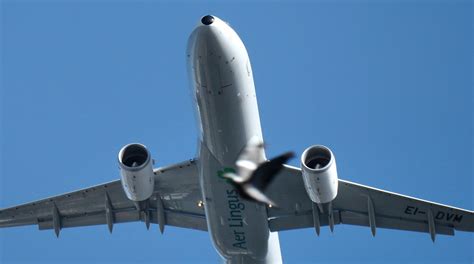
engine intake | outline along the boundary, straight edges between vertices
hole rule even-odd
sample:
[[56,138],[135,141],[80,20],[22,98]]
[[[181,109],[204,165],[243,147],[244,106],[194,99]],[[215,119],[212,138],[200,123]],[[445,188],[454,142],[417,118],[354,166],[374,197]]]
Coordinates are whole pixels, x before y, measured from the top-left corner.
[[154,188],[154,176],[151,159],[151,155],[147,148],[143,145],[138,143],[133,143],[125,146],[121,149],[118,155],[118,161],[120,166],[121,180],[122,186],[128,198],[133,201],[142,201],[148,199],[153,194]]
[[336,161],[334,156],[330,149],[321,145],[316,145],[308,148],[304,151],[301,157],[301,168],[306,191],[313,202],[320,204],[330,202],[336,198],[338,189],[338,178],[337,174]]

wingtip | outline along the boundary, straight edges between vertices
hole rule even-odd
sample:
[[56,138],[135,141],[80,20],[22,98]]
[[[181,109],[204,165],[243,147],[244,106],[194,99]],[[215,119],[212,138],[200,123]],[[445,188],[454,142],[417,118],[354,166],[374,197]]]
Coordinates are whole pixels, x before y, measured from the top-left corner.
[[260,203],[264,204],[270,207],[278,207],[276,203],[266,196],[262,191],[251,185],[245,185],[247,186],[243,186],[242,191],[247,195],[249,199],[254,201]]
[[281,207],[279,207],[277,203],[276,205],[276,203],[272,201],[272,204],[267,205],[271,208],[279,209]]
[[289,151],[287,152],[283,155],[289,159],[293,158],[294,156],[295,158],[295,154],[293,151]]

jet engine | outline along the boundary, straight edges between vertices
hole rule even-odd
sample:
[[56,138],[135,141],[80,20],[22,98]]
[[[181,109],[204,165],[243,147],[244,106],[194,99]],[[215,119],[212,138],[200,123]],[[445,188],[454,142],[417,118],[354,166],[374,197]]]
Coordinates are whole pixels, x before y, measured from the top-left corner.
[[118,161],[120,166],[121,180],[122,186],[128,198],[133,201],[137,202],[147,200],[152,195],[154,188],[154,176],[152,164],[151,155],[147,148],[143,144],[133,143],[125,146],[121,149],[118,155]]
[[319,204],[328,203],[336,198],[338,189],[338,178],[337,174],[336,161],[334,156],[330,149],[321,145],[316,145],[308,148],[304,151],[301,157],[301,168],[306,191],[313,202]]

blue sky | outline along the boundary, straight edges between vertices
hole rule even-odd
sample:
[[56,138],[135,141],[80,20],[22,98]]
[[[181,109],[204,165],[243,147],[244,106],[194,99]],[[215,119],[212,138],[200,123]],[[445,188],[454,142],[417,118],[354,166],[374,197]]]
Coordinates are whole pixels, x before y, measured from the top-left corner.
[[[188,36],[202,15],[212,13],[229,22],[242,38],[248,50],[253,67],[264,136],[269,145],[268,157],[290,149],[300,153],[311,144],[325,144],[336,154],[340,178],[463,208],[474,209],[473,184],[473,7],[471,1],[386,1],[290,2],[172,3],[149,1],[67,1],[6,1],[1,2],[0,173],[0,207],[6,207],[118,179],[116,155],[123,144],[139,141],[147,145],[159,165],[167,165],[196,156],[197,133],[185,64],[185,49]],[[63,230],[59,239],[50,231],[38,231],[35,226],[0,230],[0,263],[27,263],[138,262],[147,263],[216,262],[218,258],[207,233],[168,227],[162,236],[155,225],[147,232],[143,223],[116,225],[112,236],[104,226]],[[325,228],[319,238],[312,229],[279,233],[284,261],[291,263],[387,262],[430,263],[473,263],[473,234],[459,232],[455,237],[438,236],[435,244],[424,234],[379,229],[373,239],[368,228],[337,225],[333,235]],[[290,163],[298,166],[297,158]]]

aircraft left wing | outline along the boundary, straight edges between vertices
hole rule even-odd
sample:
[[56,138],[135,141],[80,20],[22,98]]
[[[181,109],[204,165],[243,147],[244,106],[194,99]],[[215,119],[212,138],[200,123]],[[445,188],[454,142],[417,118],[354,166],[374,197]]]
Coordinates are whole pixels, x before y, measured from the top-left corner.
[[278,207],[268,208],[270,231],[278,231],[302,228],[314,227],[318,234],[320,226],[330,226],[332,230],[336,224],[343,224],[365,226],[370,227],[374,236],[377,228],[383,228],[423,232],[430,233],[433,240],[436,234],[454,235],[454,230],[474,232],[474,212],[423,200],[374,188],[339,179],[338,194],[331,204],[332,210],[321,211],[310,199],[305,189],[300,169],[286,165],[265,193],[274,200]]
[[141,221],[147,223],[158,223],[161,231],[167,225],[198,230],[207,231],[207,227],[204,209],[198,203],[203,199],[199,186],[197,168],[195,160],[191,160],[166,167],[154,169],[155,186],[153,194],[150,198],[148,210],[139,211],[133,202],[127,198],[119,180],[114,181],[69,193],[5,209],[0,210],[0,228],[29,225],[37,225],[40,230],[49,229],[55,229],[57,236],[62,228],[96,225],[108,225],[110,233],[115,223],[134,222]]

